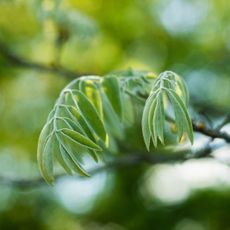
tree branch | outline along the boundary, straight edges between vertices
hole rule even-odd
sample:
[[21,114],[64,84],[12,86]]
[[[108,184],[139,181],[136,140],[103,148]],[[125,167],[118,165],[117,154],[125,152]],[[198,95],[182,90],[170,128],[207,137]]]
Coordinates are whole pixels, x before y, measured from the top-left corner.
[[[208,128],[205,124],[193,121],[192,122],[193,130],[196,132],[200,133],[213,139],[218,138],[225,140],[228,143],[230,143],[230,134],[229,134],[225,132],[220,130],[222,127],[229,123],[230,119],[230,115],[227,115],[223,122],[216,128],[214,129]],[[172,118],[169,116],[167,116],[166,119],[171,122],[174,122],[173,118]]]
[[[88,171],[89,175],[94,175],[103,171],[117,168],[128,167],[138,165],[144,163],[150,164],[152,165],[162,163],[180,163],[190,159],[197,159],[202,158],[211,157],[211,153],[215,150],[223,146],[223,144],[217,145],[212,146],[212,142],[215,138],[219,138],[224,140],[228,143],[230,143],[230,135],[217,129],[210,129],[202,124],[197,123],[193,122],[194,131],[201,133],[212,138],[211,141],[206,144],[200,149],[192,153],[188,154],[188,152],[182,151],[168,154],[162,153],[143,153],[137,152],[130,150],[124,149],[126,155],[108,162],[101,166],[99,166]],[[35,178],[29,179],[16,179],[0,176],[0,184],[15,187],[21,189],[28,189],[46,185],[46,183],[42,177]],[[63,174],[56,175],[56,179],[60,179],[67,176],[64,172]],[[74,178],[86,178],[75,175]]]
[[32,69],[39,71],[56,74],[62,76],[72,79],[77,78],[84,75],[89,75],[89,73],[77,73],[59,66],[54,66],[50,65],[50,66],[44,64],[31,61],[24,59],[26,58],[21,57],[8,48],[6,44],[5,44],[0,41],[0,55],[7,60],[10,64],[14,66],[23,68]]
[[[188,154],[187,152],[183,151],[172,153],[151,153],[131,152],[121,157],[108,162],[103,165],[93,168],[87,172],[92,176],[101,172],[114,169],[134,166],[146,163],[150,165],[160,164],[165,163],[163,164],[172,163],[181,163],[191,159],[195,159],[211,157],[211,153],[216,149],[221,147],[221,145],[213,146],[209,143],[204,146],[204,147],[193,153]],[[41,177],[29,179],[14,179],[2,176],[0,179],[0,184],[5,185],[11,186],[20,189],[29,189],[47,185],[43,178]],[[56,179],[58,180],[64,177],[68,177],[65,173],[56,175]],[[74,175],[74,178],[83,179],[88,177],[81,177],[77,175]]]
[[219,138],[224,140],[228,143],[230,143],[230,135],[228,133],[221,131],[218,129],[211,129],[206,127],[205,125],[201,124],[200,124],[193,122],[193,127],[194,131],[201,133],[212,138]]

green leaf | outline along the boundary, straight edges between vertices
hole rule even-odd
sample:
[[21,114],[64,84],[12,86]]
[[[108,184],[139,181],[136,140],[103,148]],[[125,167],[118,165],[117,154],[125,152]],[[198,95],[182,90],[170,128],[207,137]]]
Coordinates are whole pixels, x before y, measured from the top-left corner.
[[101,119],[103,119],[103,114],[102,103],[99,90],[95,83],[91,80],[87,80],[85,81],[81,81],[80,87],[79,87],[81,92],[84,94],[93,105],[97,111]]
[[79,125],[82,129],[84,134],[85,135],[91,139],[91,140],[96,141],[97,141],[98,137],[97,139],[97,134],[95,134],[93,129],[91,127],[89,123],[85,120],[83,116],[76,108],[71,106],[69,109],[69,111],[75,122],[79,124]]
[[48,184],[52,184],[54,180],[53,173],[53,144],[52,135],[48,135],[50,127],[49,128],[49,124],[46,124],[43,129],[41,133],[39,138],[38,145],[37,158],[40,170],[42,175]]
[[160,140],[163,145],[164,143],[164,123],[165,119],[164,108],[163,96],[161,93],[159,96],[159,108],[157,120],[157,129],[159,140]]
[[144,139],[144,141],[148,151],[150,150],[150,146],[151,134],[149,127],[149,115],[152,102],[152,101],[154,98],[153,99],[153,95],[151,95],[146,101],[146,102],[143,113],[142,120],[142,131]]
[[184,104],[182,100],[174,91],[170,90],[167,91],[171,97],[178,106],[178,109],[180,109],[180,113],[179,114],[183,115],[180,118],[182,119],[184,116],[185,124],[185,125],[189,139],[190,139],[191,143],[193,143],[193,132],[192,123],[187,110],[185,105]]
[[84,94],[77,90],[75,90],[74,93],[74,100],[76,101],[79,111],[80,111],[83,118],[91,129],[102,141],[106,142],[106,134],[103,123],[100,118],[95,108],[92,104],[87,98]]
[[60,132],[67,136],[70,140],[75,142],[81,145],[90,149],[98,151],[102,151],[101,147],[96,144],[88,138],[81,134],[73,130],[65,128],[59,130],[56,132]]
[[150,125],[152,126],[150,130],[151,130],[151,133],[154,146],[157,147],[158,140],[157,136],[158,138],[157,127],[157,118],[159,103],[158,98],[157,96],[155,100],[152,104],[152,113],[150,110],[150,115],[151,117],[149,121],[149,127]]
[[116,77],[108,76],[109,77],[104,77],[103,82],[102,80],[102,85],[103,89],[111,104],[114,111],[118,114],[121,119],[122,117],[122,105],[121,92],[118,80]]
[[60,151],[62,155],[69,167],[71,169],[77,173],[83,176],[87,176],[88,177],[89,175],[82,167],[72,151],[68,152],[62,143],[62,141],[60,141],[60,147],[59,145]]
[[82,134],[85,134],[83,129],[82,128],[79,123],[74,122],[74,121],[67,117],[58,117],[56,118],[57,122],[57,129],[59,129],[68,128],[73,130]]
[[144,108],[144,110],[142,118],[142,131],[145,144],[148,151],[150,150],[150,139],[151,141],[150,131],[148,127],[148,120],[149,108],[151,107],[146,105]]
[[56,134],[60,144],[65,151],[64,151],[70,158],[74,166],[74,170],[82,175],[89,176],[89,175],[84,169],[81,165],[82,163],[83,165],[83,157],[86,155],[87,151],[86,147],[85,147],[82,145],[71,139],[67,136],[61,132],[57,132]]
[[184,131],[184,118],[182,113],[181,115],[181,110],[178,104],[179,103],[176,103],[174,98],[172,98],[173,107],[174,111],[175,119],[176,126],[177,128],[179,141],[180,141],[183,135]]
[[182,96],[186,106],[188,105],[189,101],[189,96],[187,87],[183,79],[181,78],[177,75],[177,83],[182,93]]
[[60,164],[65,170],[68,174],[72,175],[72,171],[70,165],[69,167],[69,163],[68,154],[63,154],[63,152],[59,149],[61,148],[60,143],[59,145],[56,135],[55,137],[55,142],[54,140],[55,149],[54,154],[57,160]]
[[116,114],[112,107],[112,106],[108,99],[105,95],[104,92],[101,92],[101,96],[103,104],[103,109],[105,125],[108,131],[107,132],[111,135],[119,139],[122,139],[123,137],[123,131],[124,131],[117,113]]
[[[157,147],[158,141],[159,139],[162,144],[164,143],[164,130],[165,114],[167,109],[164,104],[164,100],[169,98],[172,106],[174,110],[175,117],[175,121],[178,131],[178,136],[180,141],[181,138],[185,131],[186,132],[192,144],[193,141],[193,131],[191,121],[186,106],[186,102],[188,99],[188,93],[185,85],[183,81],[179,76],[169,70],[160,74],[158,78],[154,80],[153,84],[152,89],[144,107],[142,118],[142,131],[147,150],[149,150],[150,142],[151,137],[152,141],[155,147]],[[166,93],[168,98],[164,97]]]

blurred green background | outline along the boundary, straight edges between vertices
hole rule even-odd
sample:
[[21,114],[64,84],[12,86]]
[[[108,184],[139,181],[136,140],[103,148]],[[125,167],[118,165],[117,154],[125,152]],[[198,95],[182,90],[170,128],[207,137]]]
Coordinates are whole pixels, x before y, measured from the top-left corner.
[[[223,117],[230,109],[230,2],[226,0],[76,0],[0,0],[0,176],[18,179],[33,178],[39,176],[36,160],[36,148],[39,133],[61,89],[72,79],[68,77],[33,68],[23,67],[5,53],[5,49],[26,60],[54,68],[62,67],[77,73],[86,73],[102,75],[115,70],[122,70],[128,68],[150,70],[157,73],[166,70],[172,70],[184,77],[188,84],[191,98],[191,108],[211,118]],[[171,230],[225,230],[230,229],[229,213],[230,209],[230,154],[230,149],[227,145],[216,152],[216,159],[189,161],[183,164],[171,165],[139,166],[104,172],[83,180],[68,178],[61,179],[52,187],[43,185],[38,187],[23,190],[1,183],[0,188],[0,230],[12,229],[77,230],[123,230],[128,229],[143,230],[148,229]],[[198,138],[197,147],[205,139]]]

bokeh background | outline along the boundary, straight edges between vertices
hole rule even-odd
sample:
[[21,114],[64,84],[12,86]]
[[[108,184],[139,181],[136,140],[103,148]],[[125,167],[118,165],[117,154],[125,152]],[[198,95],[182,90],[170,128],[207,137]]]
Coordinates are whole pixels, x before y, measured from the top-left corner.
[[[190,91],[192,109],[207,118],[222,118],[230,109],[230,2],[226,0],[73,0],[0,0],[0,172],[1,178],[27,179],[40,176],[36,161],[36,147],[39,133],[60,91],[73,78],[25,66],[6,55],[6,51],[25,60],[54,68],[61,66],[74,72],[101,75],[117,70],[133,69],[148,70],[158,73],[165,70],[172,70],[183,76],[187,83]],[[88,179],[64,178],[60,180],[52,187],[44,185],[22,190],[0,180],[0,229],[67,230],[122,230],[129,229],[142,230],[146,229],[173,230],[225,230],[230,229],[229,213],[230,209],[230,149],[227,145],[215,152],[216,159],[192,160],[182,164],[170,165],[164,164],[153,166],[145,165],[103,172]],[[196,148],[206,139],[199,136],[199,141],[195,142]]]

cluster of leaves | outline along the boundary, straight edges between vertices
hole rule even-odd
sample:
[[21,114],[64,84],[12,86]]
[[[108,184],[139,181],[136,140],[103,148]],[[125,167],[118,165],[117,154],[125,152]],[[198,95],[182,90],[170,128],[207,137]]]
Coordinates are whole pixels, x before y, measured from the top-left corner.
[[123,131],[122,128],[132,116],[133,98],[137,99],[135,103],[141,103],[146,101],[143,111],[142,124],[144,141],[149,150],[151,136],[155,147],[157,144],[158,138],[163,144],[164,140],[164,126],[167,100],[168,98],[174,108],[175,118],[175,123],[178,129],[178,133],[179,139],[186,131],[192,143],[193,135],[191,121],[186,107],[188,100],[187,90],[181,78],[172,72],[165,72],[161,74],[156,78],[152,73],[142,72],[127,71],[117,73],[103,77],[93,76],[86,76],[76,79],[63,89],[52,110],[49,115],[46,123],[40,135],[38,146],[38,163],[43,176],[48,183],[54,182],[53,171],[53,167],[54,157],[68,173],[76,172],[81,175],[89,176],[82,166],[84,155],[89,154],[97,163],[101,154],[109,146],[109,140],[115,136],[121,139]]
[[193,130],[191,120],[188,113],[187,108],[189,98],[187,88],[182,79],[176,74],[170,71],[165,71],[156,79],[154,83],[150,94],[146,102],[143,113],[142,120],[142,128],[144,140],[148,151],[150,147],[151,138],[154,145],[156,147],[158,143],[158,139],[164,145],[164,130],[165,118],[169,117],[169,113],[167,114],[166,108],[171,108],[167,105],[169,101],[174,110],[174,120],[176,125],[179,141],[186,132],[192,144],[193,140]]

